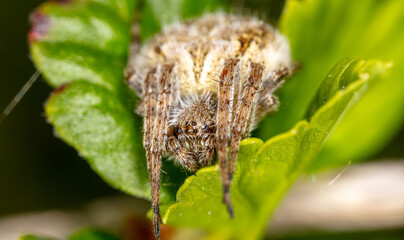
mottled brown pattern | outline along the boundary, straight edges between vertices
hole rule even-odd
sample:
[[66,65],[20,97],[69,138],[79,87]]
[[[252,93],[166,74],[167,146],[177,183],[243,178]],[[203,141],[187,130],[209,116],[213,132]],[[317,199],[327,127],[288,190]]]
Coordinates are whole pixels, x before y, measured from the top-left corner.
[[237,156],[239,149],[240,142],[242,135],[250,132],[250,129],[247,129],[247,124],[251,118],[255,118],[253,114],[255,106],[253,104],[254,100],[262,81],[263,70],[264,68],[261,64],[255,63],[250,63],[248,75],[247,79],[244,83],[244,86],[240,101],[236,107],[236,114],[231,126],[232,126],[232,133],[231,146],[230,159],[228,169],[228,181],[230,182],[232,178],[235,166]]
[[220,75],[219,92],[218,98],[217,121],[217,139],[218,147],[217,145],[218,157],[220,166],[222,181],[224,196],[224,200],[226,204],[231,217],[233,217],[233,211],[230,199],[230,195],[229,191],[230,187],[230,182],[228,177],[227,158],[227,151],[228,143],[231,138],[231,125],[233,112],[234,86],[234,81],[236,77],[240,75],[240,66],[239,68],[240,60],[238,59],[230,59],[225,62],[224,66]]
[[171,90],[173,77],[171,76],[174,65],[172,64],[167,64],[162,66],[158,71],[160,72],[158,80],[154,76],[155,70],[150,71],[145,80],[145,96],[147,112],[144,123],[144,144],[148,161],[148,167],[152,191],[153,223],[156,237],[159,238],[159,231],[161,219],[159,209],[159,196],[160,182],[161,160],[162,152],[165,148],[165,141],[167,133],[169,107],[172,100]]
[[[159,197],[161,162],[162,155],[168,155],[189,171],[195,171],[212,163],[216,151],[220,169],[223,188],[223,198],[230,216],[234,215],[230,197],[230,188],[241,139],[247,137],[256,124],[266,113],[276,110],[279,103],[274,93],[282,84],[284,78],[293,72],[292,62],[287,41],[276,29],[254,18],[220,14],[213,14],[168,27],[144,45],[139,52],[137,43],[132,44],[129,61],[125,73],[129,85],[142,99],[136,111],[144,117],[144,130],[143,143],[145,147],[152,191],[153,220],[156,238],[159,238],[160,221],[159,204]],[[228,146],[230,146],[230,158],[228,159]]]
[[145,79],[144,85],[144,89],[143,91],[144,97],[143,101],[145,106],[146,112],[144,120],[143,137],[143,144],[146,150],[147,159],[147,163],[149,174],[150,180],[152,177],[151,173],[152,165],[152,145],[151,140],[154,124],[156,117],[157,94],[158,93],[154,91],[157,87],[157,83],[155,78],[156,68],[151,69]]

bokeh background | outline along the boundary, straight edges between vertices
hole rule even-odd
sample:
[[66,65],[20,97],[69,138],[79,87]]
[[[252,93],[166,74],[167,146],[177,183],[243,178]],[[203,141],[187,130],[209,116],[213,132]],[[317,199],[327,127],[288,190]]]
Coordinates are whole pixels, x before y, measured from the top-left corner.
[[[52,128],[46,121],[43,114],[43,105],[52,89],[40,78],[10,115],[0,126],[0,218],[5,218],[18,214],[44,210],[73,208],[100,197],[122,195],[119,191],[112,189],[95,174],[88,165],[86,161],[80,158],[75,150],[54,136]],[[2,0],[0,6],[0,112],[4,109],[18,91],[35,71],[35,67],[30,59],[26,34],[29,29],[29,15],[43,0],[22,0],[6,1]],[[404,128],[402,128],[391,142],[380,152],[367,161],[377,161],[387,159],[399,160],[404,158]],[[264,4],[272,4],[271,21],[275,22],[281,11],[284,2],[278,0],[235,2],[235,6],[239,5],[243,7],[245,11],[256,12],[258,7]],[[351,239],[366,239],[374,233],[354,233],[354,235],[339,235],[337,239],[358,236]],[[398,229],[391,232],[379,232],[381,236],[391,235],[404,237],[402,230]],[[316,239],[322,239],[329,235],[318,235]]]

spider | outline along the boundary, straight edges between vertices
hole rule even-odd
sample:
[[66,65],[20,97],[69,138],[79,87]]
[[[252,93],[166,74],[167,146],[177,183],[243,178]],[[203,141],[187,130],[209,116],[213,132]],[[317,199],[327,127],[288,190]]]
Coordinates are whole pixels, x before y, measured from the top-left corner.
[[[210,14],[167,27],[160,33],[146,43],[138,50],[138,42],[133,42],[129,60],[125,73],[129,85],[142,100],[135,111],[144,117],[143,136],[143,143],[146,151],[147,163],[152,192],[153,224],[155,237],[160,238],[160,225],[159,196],[162,156],[167,155],[175,159],[186,169],[193,171],[212,164],[215,153],[219,161],[223,191],[223,200],[227,207],[230,217],[234,216],[230,196],[230,187],[241,139],[248,137],[251,131],[263,116],[277,109],[279,102],[274,93],[283,83],[283,79],[294,71],[287,39],[273,27],[255,18],[222,14]],[[226,151],[230,145],[230,154]]]

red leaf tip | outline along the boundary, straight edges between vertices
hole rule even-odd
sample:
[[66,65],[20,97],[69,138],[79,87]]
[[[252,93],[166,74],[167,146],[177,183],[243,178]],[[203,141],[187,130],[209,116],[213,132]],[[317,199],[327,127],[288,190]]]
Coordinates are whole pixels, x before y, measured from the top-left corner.
[[65,90],[70,84],[71,83],[67,83],[63,84],[58,87],[51,93],[51,97],[53,97],[59,94]]
[[51,23],[49,17],[47,16],[39,10],[37,10],[30,16],[31,28],[31,29],[28,35],[28,39],[30,44],[42,38],[46,35],[50,28]]

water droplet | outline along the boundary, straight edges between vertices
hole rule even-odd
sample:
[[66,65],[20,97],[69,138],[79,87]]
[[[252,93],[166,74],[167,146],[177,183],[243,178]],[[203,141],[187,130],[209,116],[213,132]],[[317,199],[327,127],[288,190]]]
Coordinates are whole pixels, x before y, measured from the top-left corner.
[[331,77],[333,75],[329,74],[328,77]]
[[210,212],[209,210],[208,215],[211,215],[211,211]]
[[180,213],[179,216],[182,216],[182,213]]

